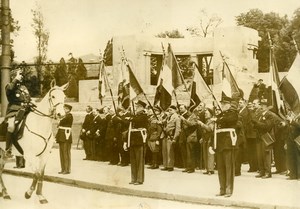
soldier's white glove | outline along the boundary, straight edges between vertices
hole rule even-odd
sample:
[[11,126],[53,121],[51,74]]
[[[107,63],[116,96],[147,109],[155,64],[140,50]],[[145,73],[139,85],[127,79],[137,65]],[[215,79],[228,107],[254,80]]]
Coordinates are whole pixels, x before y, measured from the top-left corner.
[[211,146],[209,148],[209,153],[213,155],[214,153],[215,155],[215,152]]
[[157,145],[159,145],[159,141],[158,140],[154,143]]
[[124,151],[127,151],[128,147],[127,148],[127,143],[124,143],[123,146]]

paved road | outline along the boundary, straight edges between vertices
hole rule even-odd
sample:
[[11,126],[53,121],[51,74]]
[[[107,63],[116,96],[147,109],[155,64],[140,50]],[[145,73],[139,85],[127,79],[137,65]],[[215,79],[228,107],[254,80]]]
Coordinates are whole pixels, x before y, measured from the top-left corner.
[[[9,175],[4,175],[5,180],[8,185],[15,185],[14,187],[10,187],[10,194],[13,200],[6,200],[0,199],[1,208],[6,209],[72,209],[99,209],[103,208],[108,209],[112,208],[117,209],[165,209],[169,208],[176,209],[176,208],[181,209],[187,208],[188,209],[219,209],[224,207],[218,206],[214,206],[194,204],[154,199],[136,197],[134,196],[120,195],[93,190],[67,186],[66,185],[53,183],[45,182],[44,192],[47,196],[49,203],[44,205],[40,204],[36,195],[34,193],[31,199],[27,200],[24,197],[24,193],[28,188],[31,182],[31,179]],[[234,207],[227,207],[230,209]],[[57,195],[58,191],[60,195]]]

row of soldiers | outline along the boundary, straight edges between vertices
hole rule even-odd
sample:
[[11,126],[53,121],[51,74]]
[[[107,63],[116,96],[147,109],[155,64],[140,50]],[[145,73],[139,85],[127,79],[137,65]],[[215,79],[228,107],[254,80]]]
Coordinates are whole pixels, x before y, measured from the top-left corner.
[[234,100],[225,96],[220,102],[221,108],[215,111],[202,103],[190,112],[185,105],[170,106],[167,111],[163,111],[157,106],[147,108],[145,103],[139,100],[135,105],[135,112],[119,108],[113,114],[107,106],[101,109],[94,109],[87,107],[87,114],[83,123],[81,134],[81,138],[84,142],[84,147],[86,154],[86,159],[93,160],[108,161],[112,164],[125,166],[131,163],[132,184],[142,184],[144,180],[144,156],[151,161],[150,169],[157,169],[162,164],[161,170],[171,172],[179,161],[181,162],[182,172],[193,173],[199,165],[199,158],[202,163],[206,174],[213,174],[216,165],[220,182],[220,191],[217,195],[232,196],[234,177],[241,175],[241,166],[244,161],[249,163],[249,172],[259,172],[256,178],[272,178],[271,166],[274,159],[277,173],[282,173],[289,170],[289,179],[300,179],[300,151],[295,140],[300,134],[300,117],[289,113],[284,120],[270,111],[266,100],[256,100],[247,103],[244,99]]

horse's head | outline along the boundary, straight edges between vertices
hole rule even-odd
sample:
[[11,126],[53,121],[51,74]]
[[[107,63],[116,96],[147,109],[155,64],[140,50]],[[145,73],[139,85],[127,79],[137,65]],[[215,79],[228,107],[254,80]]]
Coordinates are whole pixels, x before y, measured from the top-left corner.
[[66,97],[64,93],[64,88],[55,86],[57,87],[52,87],[48,93],[48,99],[50,106],[50,111],[54,116],[54,118],[61,117],[62,117],[65,115],[64,106],[65,97]]

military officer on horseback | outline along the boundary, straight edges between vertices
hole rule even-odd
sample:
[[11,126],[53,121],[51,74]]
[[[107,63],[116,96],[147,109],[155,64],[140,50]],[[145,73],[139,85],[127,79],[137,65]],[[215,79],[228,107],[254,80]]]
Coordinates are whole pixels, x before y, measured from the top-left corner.
[[11,148],[13,143],[19,153],[23,155],[23,150],[17,142],[18,138],[18,130],[20,122],[22,121],[25,115],[29,112],[31,103],[31,98],[29,92],[27,88],[24,84],[24,79],[23,72],[21,69],[16,72],[16,76],[12,80],[11,82],[7,84],[5,88],[7,97],[8,103],[5,119],[7,122],[8,128],[7,126],[6,143],[6,153],[7,157],[11,157]]

